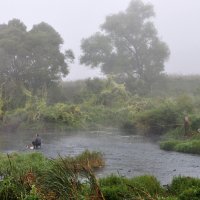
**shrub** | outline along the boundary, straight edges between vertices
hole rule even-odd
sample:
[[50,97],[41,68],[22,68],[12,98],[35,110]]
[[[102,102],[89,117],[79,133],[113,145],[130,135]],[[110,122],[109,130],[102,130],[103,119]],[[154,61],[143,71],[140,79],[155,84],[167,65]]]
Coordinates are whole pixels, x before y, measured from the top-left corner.
[[136,177],[132,179],[130,179],[130,185],[134,185],[137,188],[141,190],[143,190],[150,194],[150,195],[154,195],[161,194],[163,193],[163,189],[160,184],[159,181],[153,176],[146,175],[142,176]]
[[174,195],[178,195],[184,192],[185,191],[189,189],[187,188],[200,188],[200,179],[188,177],[184,177],[178,176],[180,177],[175,177],[172,182],[170,186],[169,187],[169,192],[173,194]]
[[160,134],[166,133],[166,132],[179,126],[180,122],[181,114],[178,110],[175,104],[171,102],[167,103],[165,103],[160,106],[157,108],[145,111],[138,115],[136,119],[136,123],[138,124],[139,128],[143,128],[148,133],[157,134],[161,135]]
[[164,141],[160,142],[160,148],[164,150],[173,151],[188,153],[196,154],[200,154],[200,140],[198,139],[194,140],[194,139],[190,140],[172,140]]
[[185,127],[181,126],[179,127],[178,127],[174,129],[169,130],[165,135],[163,135],[162,139],[165,140],[170,140],[175,139],[175,140],[177,139],[184,138],[184,133],[185,135],[184,128]]
[[187,153],[200,154],[200,140],[191,140],[187,141],[180,143],[177,144],[174,149],[175,149],[175,151]]
[[197,131],[200,127],[200,116],[193,116],[191,122],[191,128],[193,131]]
[[3,180],[0,181],[0,199],[3,200],[17,200],[20,195],[19,184],[16,182],[15,177],[7,176],[5,176]]
[[200,188],[198,187],[199,188],[193,187],[195,188],[189,188],[187,189],[179,195],[179,200],[199,200],[200,198]]
[[160,142],[160,148],[164,150],[171,151],[175,149],[175,147],[179,142],[175,140],[168,140],[170,141],[166,141]]
[[136,197],[140,197],[147,198],[147,196],[155,197],[159,194],[163,194],[163,190],[156,178],[152,176],[143,176],[137,177],[130,179],[120,177],[118,176],[112,175],[106,178],[100,179],[100,185],[102,189],[102,191],[106,199],[113,200],[129,199],[133,199]]
[[115,175],[111,175],[105,178],[100,179],[99,183],[102,190],[104,196],[106,200],[120,200],[124,198],[122,197],[127,197],[128,195],[130,196],[127,185],[126,186],[126,182],[125,184],[126,179]]
[[69,127],[81,127],[82,124],[84,119],[83,113],[81,111],[79,106],[73,105],[69,105],[61,103],[60,103],[55,104],[55,105],[47,107],[44,111],[41,118],[46,122],[61,123],[62,123]]

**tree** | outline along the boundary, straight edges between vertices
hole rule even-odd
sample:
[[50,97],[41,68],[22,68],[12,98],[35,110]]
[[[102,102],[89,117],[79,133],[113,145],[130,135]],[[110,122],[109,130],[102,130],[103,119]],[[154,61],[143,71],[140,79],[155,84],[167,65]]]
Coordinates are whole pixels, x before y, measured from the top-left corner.
[[26,27],[21,21],[17,19],[13,19],[6,24],[1,24],[0,27],[0,89],[3,89],[3,98],[7,100],[14,99],[13,94],[19,94],[20,97],[23,92],[23,87],[33,92],[33,94],[38,90],[45,87],[49,87],[53,84],[57,83],[60,79],[68,74],[68,63],[72,62],[74,58],[73,52],[70,50],[64,51],[66,52],[61,52],[61,45],[63,44],[63,40],[59,34],[55,31],[53,27],[43,22],[39,24],[33,26],[29,32]]
[[98,66],[104,74],[117,74],[129,76],[133,78],[142,80],[151,85],[164,69],[164,63],[169,56],[169,50],[166,44],[158,38],[157,32],[152,21],[151,20],[154,15],[153,6],[149,4],[145,4],[139,0],[132,0],[129,6],[125,12],[121,12],[113,15],[107,16],[105,23],[101,27],[101,31],[96,33],[90,37],[82,40],[81,47],[83,53],[80,60],[81,64],[84,64],[93,68]]
[[63,41],[60,35],[49,25],[43,22],[37,25],[34,25],[30,31],[27,31],[26,27],[19,19],[14,19],[5,24],[0,25],[0,66],[1,82],[8,82],[12,81],[18,84],[22,84],[29,89],[35,89],[40,87],[44,85],[48,85],[55,81],[59,81],[62,76],[66,76],[68,73],[68,63],[69,59],[73,60],[74,58],[73,54],[71,50],[69,50],[64,53],[62,53],[60,49]]

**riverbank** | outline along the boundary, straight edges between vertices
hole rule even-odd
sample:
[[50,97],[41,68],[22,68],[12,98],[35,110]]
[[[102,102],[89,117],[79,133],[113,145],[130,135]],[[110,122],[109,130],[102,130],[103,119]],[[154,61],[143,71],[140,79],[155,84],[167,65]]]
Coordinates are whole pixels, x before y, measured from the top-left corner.
[[[153,137],[162,137],[171,132],[171,136],[170,140],[176,139],[176,141],[170,142],[168,140],[162,141],[161,148],[165,150],[179,151],[189,153],[194,153],[199,154],[200,145],[199,144],[200,138],[190,138],[191,133],[197,136],[200,122],[200,116],[198,115],[197,102],[192,100],[193,99],[186,95],[174,98],[165,97],[167,98],[151,98],[135,96],[127,96],[123,102],[117,98],[115,101],[104,103],[100,102],[99,96],[90,95],[80,103],[75,104],[65,103],[57,103],[49,105],[46,103],[44,99],[30,99],[30,104],[22,108],[14,109],[4,113],[3,119],[0,123],[0,128],[2,131],[11,132],[22,131],[26,130],[36,132],[63,132],[85,130],[104,130],[107,126],[119,130],[127,131],[132,134],[138,134]],[[184,135],[183,124],[183,119],[186,112],[189,113],[190,127],[188,135]],[[171,143],[177,143],[178,147],[172,147]],[[185,139],[182,141],[183,136],[188,138],[187,144]],[[168,148],[170,143],[172,149]],[[185,144],[180,145],[181,142]]]
[[196,154],[200,155],[200,133],[197,131],[190,130],[186,135],[183,128],[178,128],[173,130],[172,130],[165,134],[162,138],[160,144],[160,148],[164,150],[170,151],[174,151],[192,154]]
[[[42,148],[37,150],[47,157],[52,158],[56,158],[58,155],[75,157],[88,149],[91,151],[102,152],[104,158],[106,162],[105,167],[98,170],[97,175],[98,177],[102,178],[111,174],[120,174],[120,176],[129,177],[133,177],[148,174],[156,177],[160,181],[162,185],[169,184],[172,180],[174,176],[183,175],[181,176],[199,177],[199,172],[200,160],[198,156],[181,153],[160,150],[157,142],[147,137],[139,135],[131,135],[127,133],[109,129],[105,131],[95,131],[87,132],[89,131],[73,132],[51,132],[39,133],[43,140]],[[1,143],[0,147],[0,151],[5,153],[18,152],[32,152],[32,150],[27,150],[26,145],[30,143],[33,136],[35,136],[35,133],[27,131],[28,132],[4,133],[0,134],[0,139]]]
[[[1,171],[0,192],[0,199],[5,200],[11,199],[15,200],[19,199],[24,200],[59,200],[66,199],[66,195],[69,199],[84,200],[88,199],[109,200],[123,200],[127,199],[150,200],[175,200],[198,199],[200,194],[200,179],[185,177],[175,177],[170,184],[163,187],[155,177],[147,175],[130,178],[126,178],[115,175],[110,175],[103,178],[97,179],[92,171],[93,167],[103,166],[102,154],[95,152],[84,152],[84,153],[74,158],[64,157],[60,157],[52,160],[45,157],[41,153],[19,154],[14,153],[5,155],[1,154],[0,167]],[[101,160],[101,164],[93,165],[94,158],[96,160]]]

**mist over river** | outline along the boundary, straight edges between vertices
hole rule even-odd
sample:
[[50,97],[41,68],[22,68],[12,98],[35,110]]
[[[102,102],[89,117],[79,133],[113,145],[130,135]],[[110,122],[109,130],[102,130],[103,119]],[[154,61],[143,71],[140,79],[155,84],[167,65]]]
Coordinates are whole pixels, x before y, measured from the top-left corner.
[[147,174],[154,175],[162,184],[166,184],[170,183],[173,177],[181,175],[183,176],[200,177],[200,156],[181,153],[164,151],[159,149],[158,143],[148,138],[136,135],[131,135],[112,130],[106,131],[90,131],[62,133],[56,133],[48,132],[40,134],[43,140],[42,148],[38,150],[27,150],[26,145],[30,144],[35,134],[32,132],[0,133],[0,151],[2,152],[9,153],[15,151],[19,152],[40,151],[49,157],[55,157],[59,154],[63,156],[73,156],[78,154],[87,149],[91,151],[99,151],[103,153],[106,163],[105,167],[96,172],[98,177],[102,177],[113,173],[128,177],[137,176]]

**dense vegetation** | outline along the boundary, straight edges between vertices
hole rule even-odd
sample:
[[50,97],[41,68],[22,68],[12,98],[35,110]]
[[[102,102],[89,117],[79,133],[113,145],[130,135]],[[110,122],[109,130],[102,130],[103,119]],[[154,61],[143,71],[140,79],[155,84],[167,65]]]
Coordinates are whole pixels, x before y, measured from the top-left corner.
[[[54,99],[48,94],[37,96],[27,90],[25,91],[26,101],[19,107],[14,108],[4,111],[4,102],[2,98],[1,103],[1,129],[10,131],[20,129],[60,130],[75,129],[102,129],[105,127],[113,127],[127,130],[135,134],[136,133],[161,136],[163,140],[160,147],[167,150],[173,150],[191,153],[200,153],[199,138],[200,138],[198,130],[200,126],[199,103],[198,86],[199,80],[198,76],[190,76],[180,77],[166,76],[159,82],[164,87],[160,88],[155,84],[151,91],[145,95],[140,95],[129,89],[129,85],[123,82],[117,77],[113,76],[105,79],[99,79],[97,78],[74,82],[62,82],[58,90],[55,90],[56,98]],[[185,115],[189,116],[190,124],[186,134],[183,121]],[[183,92],[181,94],[177,93],[177,89]],[[185,89],[185,82],[189,83]],[[144,89],[142,84],[140,91]],[[172,88],[170,84],[175,84]]]
[[53,160],[45,158],[42,154],[38,153],[24,154],[17,154],[15,153],[7,155],[1,154],[0,170],[0,174],[2,178],[0,182],[0,199],[3,200],[54,200],[64,200],[68,199],[83,200],[89,199],[98,200],[124,200],[126,199],[135,200],[196,200],[200,198],[200,180],[198,179],[186,177],[178,177],[174,178],[171,184],[166,187],[161,186],[155,177],[145,175],[129,179],[119,176],[113,175],[97,180],[92,171],[92,168],[102,166],[104,162],[101,154],[97,152],[91,152],[87,151],[74,158],[72,157],[60,157]]
[[[132,0],[126,11],[108,16],[101,27],[101,31],[88,38],[82,40],[81,46],[82,52],[80,62],[91,67],[99,67],[105,76],[104,80],[97,78],[71,82],[66,82],[61,79],[69,73],[68,66],[75,58],[71,50],[62,51],[63,40],[53,27],[43,22],[34,26],[28,31],[25,25],[18,19],[11,20],[6,24],[0,24],[0,131],[15,131],[20,129],[55,130],[80,129],[102,129],[106,127],[114,127],[123,129],[135,134],[155,135],[161,137],[160,147],[165,150],[172,150],[182,152],[200,154],[200,86],[200,76],[170,76],[163,73],[164,65],[170,54],[167,44],[161,41],[151,19],[154,15],[153,7],[138,0]],[[51,160],[38,153],[28,154],[22,154],[0,155],[0,199],[5,200],[57,200],[71,199],[84,200],[88,199],[99,200],[119,200],[123,199],[142,200],[195,200],[200,199],[200,179],[185,177],[176,177],[166,189],[152,176],[143,176],[129,179],[113,175],[97,180],[93,173],[92,169],[104,166],[104,161],[100,153],[87,151],[75,158],[68,157]],[[184,127],[183,119],[186,115],[189,119],[188,128]]]

